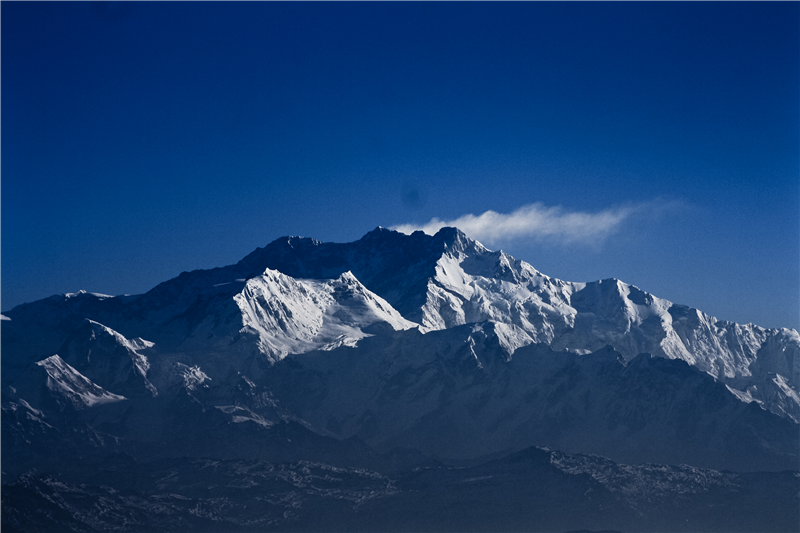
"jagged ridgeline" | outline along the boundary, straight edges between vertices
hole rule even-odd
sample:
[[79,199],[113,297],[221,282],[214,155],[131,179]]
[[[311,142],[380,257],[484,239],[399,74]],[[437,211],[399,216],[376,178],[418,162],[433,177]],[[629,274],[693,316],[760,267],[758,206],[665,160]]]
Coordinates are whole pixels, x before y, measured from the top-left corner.
[[378,227],[354,243],[325,243],[301,237],[280,238],[230,266],[184,273],[142,295],[114,297],[84,292],[55,296],[5,311],[2,322],[2,376],[3,530],[309,531],[551,531],[587,529],[654,531],[796,531],[799,513],[800,337],[796,331],[719,321],[698,310],[669,302],[616,279],[577,284],[552,278],[502,252],[492,252],[454,228],[407,235]]

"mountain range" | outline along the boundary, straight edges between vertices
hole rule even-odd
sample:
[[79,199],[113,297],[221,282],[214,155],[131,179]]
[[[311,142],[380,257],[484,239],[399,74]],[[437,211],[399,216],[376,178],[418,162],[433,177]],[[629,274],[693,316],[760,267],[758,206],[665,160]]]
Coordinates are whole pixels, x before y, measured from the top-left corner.
[[[358,531],[492,531],[596,529],[655,531],[794,531],[799,527],[800,336],[797,331],[725,322],[614,279],[579,284],[552,278],[501,251],[494,253],[455,228],[408,235],[378,227],[353,243],[324,243],[308,238],[282,237],[231,266],[183,273],[141,295],[110,296],[81,291],[18,306],[2,314],[2,383],[3,525],[14,530]],[[108,513],[96,511],[101,500]]]

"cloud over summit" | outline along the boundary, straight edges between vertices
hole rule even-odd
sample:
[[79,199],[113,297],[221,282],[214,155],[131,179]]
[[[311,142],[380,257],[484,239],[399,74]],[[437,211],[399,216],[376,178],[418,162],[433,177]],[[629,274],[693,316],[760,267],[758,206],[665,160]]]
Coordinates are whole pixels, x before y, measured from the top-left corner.
[[643,209],[644,205],[610,208],[594,213],[570,211],[558,206],[547,207],[540,202],[523,206],[508,214],[499,213],[490,210],[478,215],[468,214],[452,220],[442,220],[435,218],[424,224],[403,224],[390,228],[408,234],[414,231],[421,230],[428,234],[434,234],[443,227],[452,226],[457,227],[473,238],[488,244],[516,238],[554,239],[566,243],[597,243],[618,231],[623,222],[637,212]]

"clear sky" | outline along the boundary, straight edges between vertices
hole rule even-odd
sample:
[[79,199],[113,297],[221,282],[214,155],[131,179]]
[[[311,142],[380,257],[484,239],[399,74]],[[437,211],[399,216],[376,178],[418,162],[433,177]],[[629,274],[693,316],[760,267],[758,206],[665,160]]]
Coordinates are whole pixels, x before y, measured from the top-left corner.
[[491,249],[503,249],[549,275],[576,282],[617,277],[661,297],[699,308],[719,318],[772,327],[800,327],[800,62],[800,3],[451,3],[176,3],[4,2],[0,6],[2,21],[2,309],[63,292],[141,293],[185,270],[227,265],[282,235],[302,235],[335,242],[354,241],[376,226],[429,229],[454,221]]

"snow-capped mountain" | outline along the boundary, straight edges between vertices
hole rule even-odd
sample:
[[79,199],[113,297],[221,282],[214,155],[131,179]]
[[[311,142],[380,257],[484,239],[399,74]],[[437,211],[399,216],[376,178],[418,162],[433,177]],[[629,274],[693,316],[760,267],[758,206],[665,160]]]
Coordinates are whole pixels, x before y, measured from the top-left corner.
[[508,361],[502,331],[497,324],[486,321],[422,334],[416,330],[389,332],[366,339],[355,348],[328,353],[312,352],[292,357],[291,364],[280,364],[261,378],[260,383],[281,399],[282,405],[315,426],[324,428],[341,438],[357,437],[382,452],[396,447],[415,448],[432,456],[466,459],[516,451],[532,443],[544,443],[556,449],[579,453],[592,452],[626,463],[655,462],[744,471],[792,468],[798,461],[797,424],[739,400],[722,384],[683,361],[641,354],[628,362],[610,346],[589,354],[555,351],[543,343],[520,347]]
[[[432,456],[451,461],[474,461],[543,445],[571,453],[596,453],[624,463],[654,462],[743,471],[796,469],[800,444],[800,336],[796,331],[719,321],[695,309],[669,302],[616,279],[577,283],[552,278],[503,252],[491,251],[454,228],[444,228],[432,237],[421,232],[406,235],[379,227],[353,243],[325,243],[302,237],[281,238],[227,267],[185,272],[141,295],[113,297],[81,291],[24,304],[2,314],[3,445],[4,475],[42,467],[79,481],[82,471],[128,455],[142,461],[197,457],[267,461],[313,460],[345,468],[407,468]],[[71,471],[59,465],[80,456]]]
[[425,302],[421,309],[421,325],[433,329],[443,329],[466,323],[474,323],[488,320],[508,326],[507,351],[510,357],[517,347],[535,343],[586,354],[610,344],[628,360],[643,352],[671,359],[682,359],[726,384],[744,401],[757,401],[776,413],[798,421],[800,410],[797,391],[800,386],[800,334],[790,329],[765,329],[752,324],[744,325],[720,321],[700,311],[658,298],[636,287],[614,279],[585,283],[565,282],[542,274],[526,263],[501,252],[491,252],[458,233],[452,243],[436,262],[434,277],[429,278]]
[[38,333],[25,333],[17,352],[38,351],[30,359],[52,355],[77,321],[96,316],[97,321],[133,336],[141,336],[180,351],[253,351],[253,346],[270,361],[315,349],[353,343],[365,336],[363,328],[380,321],[389,322],[396,330],[419,326],[425,332],[469,323],[493,321],[509,358],[518,347],[534,343],[550,345],[553,349],[589,353],[610,344],[628,360],[641,353],[683,360],[725,383],[741,401],[756,401],[777,414],[797,421],[800,416],[800,335],[794,330],[764,328],[719,321],[700,311],[656,297],[636,287],[614,279],[585,283],[566,282],[540,273],[532,265],[501,252],[492,252],[454,228],[445,228],[432,237],[419,232],[408,236],[379,227],[354,243],[338,244],[293,237],[280,239],[229,267],[185,273],[138,297],[118,298],[82,293],[25,305],[5,314],[12,320],[3,322],[4,334],[15,342],[17,323],[24,322],[25,312],[51,314],[39,307],[56,307],[55,313],[72,318],[60,321],[51,336],[55,341],[45,349]]
[[344,273],[334,280],[297,280],[268,268],[263,275],[248,280],[243,291],[233,297],[240,311],[243,324],[240,333],[258,336],[258,347],[260,352],[275,360],[281,359],[291,353],[304,353],[314,349],[328,350],[342,345],[354,346],[358,340],[366,336],[362,329],[378,322],[388,323],[395,329],[409,329],[417,325],[405,319],[383,299],[366,289],[349,271]]
[[541,274],[529,264],[501,252],[492,252],[454,228],[445,228],[432,237],[419,233],[407,236],[379,228],[352,244],[334,244],[299,238],[281,239],[247,257],[233,268],[240,272],[266,265],[296,278],[329,279],[348,271],[397,310],[403,317],[427,330],[444,329],[463,324],[490,321],[502,326],[497,328],[509,358],[518,347],[533,343],[545,343],[556,349],[586,353],[611,345],[628,360],[643,352],[672,359],[682,359],[729,386],[744,401],[757,401],[776,413],[798,421],[800,410],[797,391],[800,386],[800,335],[792,329],[768,329],[720,321],[700,311],[659,298],[616,279],[584,283],[567,282]]

